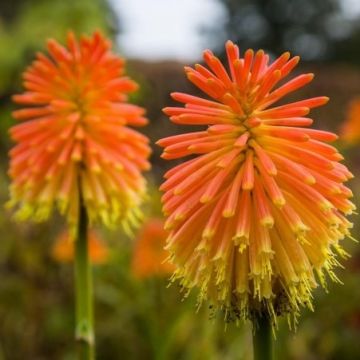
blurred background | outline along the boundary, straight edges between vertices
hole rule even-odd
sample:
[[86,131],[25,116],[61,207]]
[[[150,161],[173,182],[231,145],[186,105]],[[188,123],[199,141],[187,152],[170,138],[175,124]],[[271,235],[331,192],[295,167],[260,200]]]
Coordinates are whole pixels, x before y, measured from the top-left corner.
[[[43,50],[46,38],[64,39],[68,29],[89,34],[97,28],[114,40],[115,51],[128,58],[127,72],[141,84],[141,89],[131,100],[147,108],[151,123],[144,131],[153,141],[181,130],[162,115],[161,108],[170,104],[169,91],[196,91],[185,79],[183,65],[201,61],[201,51],[209,47],[222,57],[224,41],[230,39],[238,43],[241,49],[262,48],[275,57],[287,50],[303,58],[297,72],[314,72],[316,76],[312,84],[296,94],[297,98],[321,95],[331,96],[330,104],[312,112],[316,127],[338,132],[349,117],[360,123],[360,107],[349,107],[360,94],[360,2],[355,0],[53,0],[14,0],[0,2],[0,204],[8,199],[7,152],[11,145],[6,132],[13,122],[10,113],[13,108],[9,97],[21,90],[21,72],[33,59],[36,51]],[[168,288],[169,267],[158,265],[165,239],[161,227],[160,195],[156,190],[167,165],[159,159],[160,149],[154,146],[152,159],[153,168],[149,176],[151,200],[144,206],[145,218],[143,228],[131,239],[120,232],[109,232],[95,228],[92,243],[94,269],[98,359],[200,359],[252,359],[250,327],[228,324],[225,330],[222,319],[209,319],[209,310],[205,307],[195,312],[196,293],[183,300],[176,284]],[[14,224],[5,209],[0,211],[0,360],[74,359],[73,344],[73,274],[70,249],[63,233],[64,223],[59,217],[43,225]],[[344,247],[354,255],[338,273],[345,285],[330,284],[328,295],[321,288],[315,295],[315,313],[303,312],[297,332],[289,334],[286,323],[281,322],[276,344],[278,359],[310,360],[333,359],[360,359],[360,247],[346,239]],[[346,163],[358,178],[360,174],[359,143],[348,144],[340,139],[337,145],[345,153]],[[355,195],[355,203],[359,204],[360,181],[355,180],[350,183]],[[355,223],[353,235],[357,237],[359,224]]]

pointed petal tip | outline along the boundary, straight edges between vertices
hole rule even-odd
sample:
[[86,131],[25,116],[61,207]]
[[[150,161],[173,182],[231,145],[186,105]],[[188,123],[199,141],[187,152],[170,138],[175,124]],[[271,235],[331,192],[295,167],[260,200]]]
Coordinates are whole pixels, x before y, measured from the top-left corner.
[[188,75],[188,73],[193,71],[193,69],[189,66],[184,66],[184,70]]
[[183,117],[184,115],[185,114],[178,116],[171,116],[170,119],[172,122],[177,123],[178,123],[179,119],[181,119],[182,115]]
[[288,59],[290,58],[291,54],[289,51],[285,51],[287,52],[284,52],[281,56]]
[[14,102],[17,102],[19,98],[21,95],[17,94],[15,94],[11,96],[11,100]]
[[307,74],[306,74],[309,79],[312,80],[314,78],[315,74],[313,73],[309,73]]
[[162,107],[162,112],[167,115],[171,115],[168,113],[171,111],[171,107],[164,107],[163,109]]
[[47,45],[55,43],[57,43],[57,41],[53,38],[51,37],[46,39],[46,43]]
[[214,56],[213,52],[209,49],[205,49],[203,52],[203,57],[210,57]]

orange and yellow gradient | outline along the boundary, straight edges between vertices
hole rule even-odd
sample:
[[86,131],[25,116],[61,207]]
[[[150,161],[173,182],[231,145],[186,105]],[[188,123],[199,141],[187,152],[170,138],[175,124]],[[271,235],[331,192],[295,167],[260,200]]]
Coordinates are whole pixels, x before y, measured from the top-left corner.
[[36,59],[23,75],[25,93],[12,97],[16,103],[23,105],[22,109],[14,111],[13,116],[21,123],[12,127],[10,131],[12,139],[18,144],[10,151],[11,200],[8,205],[17,208],[16,216],[20,219],[46,220],[56,206],[66,216],[70,226],[73,230],[78,222],[79,202],[84,204],[91,222],[97,222],[109,227],[117,226],[121,221],[125,230],[138,221],[139,213],[138,206],[145,194],[145,180],[140,172],[149,169],[148,157],[150,152],[147,137],[127,126],[144,126],[147,122],[143,108],[128,103],[128,94],[134,92],[138,87],[136,83],[124,75],[124,60],[111,52],[111,43],[98,33],[90,37],[81,37],[79,41],[69,32],[66,47],[53,40],[48,41],[49,56],[39,53]]
[[185,105],[181,107],[168,107],[163,110],[175,124],[207,126],[203,130],[161,139],[158,144],[164,148],[163,159],[175,159],[191,156],[188,160],[168,171],[161,189],[165,192],[163,196],[163,209],[167,218],[166,227],[170,232],[167,242],[170,258],[176,267],[173,279],[179,279],[186,292],[195,287],[200,288],[199,303],[208,297],[215,307],[223,310],[227,320],[253,318],[260,314],[270,317],[274,326],[278,315],[288,313],[295,321],[301,306],[312,308],[312,291],[319,283],[325,286],[325,276],[338,280],[332,269],[338,265],[337,255],[347,257],[339,242],[350,233],[351,224],[344,216],[352,213],[354,206],[348,199],[353,195],[343,183],[353,176],[341,162],[343,158],[330,143],[338,138],[334,133],[308,128],[314,121],[308,117],[310,109],[326,104],[329,98],[322,96],[274,106],[283,97],[309,83],[313,78],[313,74],[301,74],[287,82],[283,81],[298,63],[299,57],[292,57],[286,52],[270,64],[268,55],[261,51],[247,50],[241,57],[237,46],[229,40],[226,44],[228,70],[210,50],[204,51],[204,61],[207,67],[199,64],[184,68],[188,79],[211,99],[207,99],[182,93],[172,93],[172,98]]

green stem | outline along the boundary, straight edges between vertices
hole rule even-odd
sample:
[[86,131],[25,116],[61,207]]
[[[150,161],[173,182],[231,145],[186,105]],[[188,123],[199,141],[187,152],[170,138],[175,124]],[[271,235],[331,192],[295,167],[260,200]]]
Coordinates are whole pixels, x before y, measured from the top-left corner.
[[88,221],[86,209],[83,205],[80,205],[80,211],[77,238],[75,244],[75,258],[74,262],[75,270],[76,311],[76,341],[78,345],[78,360],[93,360],[95,357],[95,346],[93,324],[93,305],[92,282],[92,275],[91,266],[88,249]]
[[273,360],[272,335],[272,327],[270,321],[267,317],[263,316],[258,318],[258,326],[254,333],[253,338],[254,360]]

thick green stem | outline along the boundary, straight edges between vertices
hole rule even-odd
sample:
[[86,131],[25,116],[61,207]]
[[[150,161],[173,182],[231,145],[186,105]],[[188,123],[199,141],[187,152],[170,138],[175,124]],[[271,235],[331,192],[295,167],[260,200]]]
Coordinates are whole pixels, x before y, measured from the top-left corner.
[[80,205],[80,211],[77,238],[75,244],[75,258],[74,262],[75,268],[75,280],[76,302],[76,332],[75,334],[78,347],[78,360],[93,360],[95,357],[93,321],[93,305],[92,282],[92,277],[91,264],[89,259],[88,244],[88,221],[86,209],[83,205]]
[[272,335],[272,329],[270,321],[267,317],[264,316],[258,319],[258,327],[255,331],[253,337],[254,360],[273,360]]

